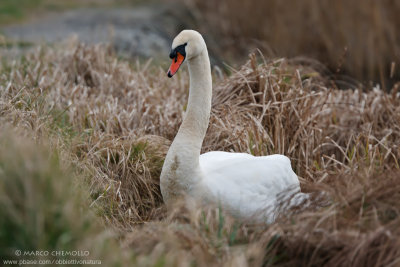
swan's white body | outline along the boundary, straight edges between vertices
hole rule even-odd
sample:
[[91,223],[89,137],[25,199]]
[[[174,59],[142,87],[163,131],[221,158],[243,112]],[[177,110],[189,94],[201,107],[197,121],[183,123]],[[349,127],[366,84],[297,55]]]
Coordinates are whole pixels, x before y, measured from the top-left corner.
[[212,203],[220,206],[238,218],[262,220],[268,222],[272,222],[276,215],[275,209],[280,194],[292,194],[300,191],[298,176],[293,172],[289,159],[282,155],[276,155],[257,157],[244,153],[232,153],[216,151],[200,155],[201,146],[208,127],[211,105],[212,86],[210,64],[207,49],[204,41],[199,33],[189,30],[184,30],[173,41],[172,49],[186,43],[186,58],[188,62],[190,77],[189,99],[185,118],[167,154],[162,171],[160,180],[163,199],[168,204],[185,195],[193,198],[201,202]]

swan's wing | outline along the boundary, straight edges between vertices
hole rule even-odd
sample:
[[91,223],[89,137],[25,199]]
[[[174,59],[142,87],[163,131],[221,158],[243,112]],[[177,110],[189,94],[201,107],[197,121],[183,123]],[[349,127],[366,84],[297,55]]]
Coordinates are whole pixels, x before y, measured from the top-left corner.
[[246,153],[232,153],[220,151],[213,151],[211,152],[205,153],[200,155],[200,163],[201,167],[205,170],[219,169],[221,163],[225,165],[228,165],[234,161],[238,160],[241,161],[245,159],[251,159],[255,157],[251,155]]
[[[257,157],[243,153],[214,152],[211,152],[200,155],[200,166],[204,174],[204,183],[212,197],[221,201],[222,205],[229,208],[231,212],[242,217],[246,217],[268,207],[275,207],[278,194],[286,190],[291,190],[291,192],[299,191],[299,182],[297,176],[293,171],[289,159],[282,155],[276,155]],[[268,220],[273,220],[273,218],[268,218]]]
[[251,183],[264,184],[270,186],[282,186],[285,188],[293,184],[298,184],[298,176],[292,171],[290,160],[285,156],[277,154],[275,155],[256,157],[246,153],[233,153],[217,151],[213,151],[200,155],[200,166],[207,179],[227,179],[245,185]]

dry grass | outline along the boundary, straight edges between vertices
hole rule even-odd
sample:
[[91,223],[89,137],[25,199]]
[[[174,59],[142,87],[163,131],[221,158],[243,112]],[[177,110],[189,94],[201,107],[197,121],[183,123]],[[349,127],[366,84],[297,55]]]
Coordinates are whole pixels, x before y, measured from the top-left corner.
[[[400,10],[400,2],[388,0],[377,1],[371,0],[346,1],[344,0],[334,1],[305,0],[301,1],[258,0],[241,1],[235,0],[223,0],[218,2],[197,0],[190,0],[191,6],[196,8],[196,14],[203,25],[207,23],[207,32],[213,32],[225,49],[235,53],[233,57],[237,58],[237,48],[240,47],[245,54],[251,46],[261,48],[265,54],[271,52],[278,56],[292,57],[302,55],[314,57],[328,65],[334,74],[347,74],[361,81],[379,81],[384,88],[389,89],[394,79],[390,79],[392,62],[399,66],[400,46],[400,40],[397,30],[400,26],[400,20],[398,14]],[[400,78],[398,68],[393,73],[396,79]]]
[[[51,261],[58,260],[78,260],[95,261],[100,260],[104,265],[115,266],[130,262],[120,249],[114,233],[103,227],[101,221],[91,212],[86,209],[82,209],[82,205],[87,207],[89,203],[86,189],[82,184],[80,175],[75,173],[67,161],[62,164],[60,159],[67,159],[69,155],[63,155],[64,152],[48,148],[48,142],[42,139],[41,147],[28,139],[32,136],[17,129],[12,130],[5,130],[3,126],[0,132],[0,192],[0,257],[2,265],[10,265],[3,262],[5,260],[14,260],[19,263],[13,265],[21,265],[21,259],[34,265],[33,260]],[[89,255],[82,257],[54,257],[53,251],[66,251],[89,251]],[[20,256],[15,253],[16,249],[25,252],[49,252],[40,257],[28,256]]]
[[71,42],[57,48],[42,47],[13,62],[6,62],[1,66],[0,87],[0,125],[19,129],[40,144],[47,140],[64,155],[63,160],[73,164],[87,186],[91,200],[89,205],[108,226],[120,234],[121,250],[134,254],[132,261],[141,266],[186,266],[190,265],[231,266],[287,265],[306,266],[318,266],[325,264],[335,266],[398,265],[400,260],[400,205],[400,172],[399,168],[400,148],[400,98],[395,87],[390,94],[377,89],[366,92],[358,90],[339,91],[324,74],[323,68],[313,62],[302,60],[268,60],[252,55],[248,63],[228,77],[215,77],[212,117],[203,150],[245,151],[257,155],[281,153],[291,157],[294,168],[301,178],[303,189],[309,191],[325,191],[330,203],[321,209],[303,208],[280,217],[273,225],[249,225],[238,222],[217,208],[208,206],[201,210],[192,210],[182,205],[167,214],[162,203],[158,183],[164,155],[181,122],[187,98],[188,76],[184,69],[173,79],[168,79],[164,70],[150,64],[136,64],[120,60],[105,46],[85,46]]

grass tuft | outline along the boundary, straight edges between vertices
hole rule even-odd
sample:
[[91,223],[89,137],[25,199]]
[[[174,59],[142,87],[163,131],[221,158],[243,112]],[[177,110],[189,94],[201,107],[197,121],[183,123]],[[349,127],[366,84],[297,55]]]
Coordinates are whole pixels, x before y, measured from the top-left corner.
[[[0,259],[7,260],[43,261],[50,260],[77,260],[76,256],[56,256],[52,251],[61,251],[65,253],[72,251],[88,251],[90,252],[79,260],[98,260],[104,264],[120,264],[125,261],[118,249],[118,245],[113,234],[102,227],[99,218],[82,208],[88,204],[81,178],[74,173],[72,168],[66,164],[61,165],[60,152],[50,150],[43,145],[38,146],[31,141],[25,140],[16,132],[12,132],[4,129],[0,135],[0,144],[2,148],[0,154]],[[16,250],[29,254],[17,255]],[[45,252],[40,255],[35,254],[39,251]]]

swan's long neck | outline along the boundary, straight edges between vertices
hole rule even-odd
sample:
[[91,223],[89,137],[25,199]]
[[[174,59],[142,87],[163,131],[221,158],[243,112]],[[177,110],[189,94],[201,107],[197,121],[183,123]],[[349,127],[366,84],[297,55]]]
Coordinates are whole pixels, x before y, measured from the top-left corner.
[[174,143],[180,143],[186,146],[193,155],[193,160],[198,160],[203,140],[205,136],[208,127],[211,108],[212,88],[212,84],[210,64],[206,47],[201,54],[194,58],[188,60],[188,64],[190,80],[189,98],[185,117],[176,137]]
[[211,107],[212,87],[211,72],[209,59],[206,47],[202,53],[188,61],[190,80],[189,98],[186,113],[184,119],[176,136],[168,152],[161,175],[161,190],[165,201],[168,201],[183,192],[189,192],[202,178],[202,172],[199,165],[199,158],[203,140],[207,131],[209,120]]
[[197,56],[188,60],[190,79],[189,99],[184,120],[171,146],[168,151],[161,174],[160,181],[161,192],[164,200],[167,203],[182,196],[182,193],[188,193],[196,188],[196,184],[201,182],[203,176],[199,162],[200,152],[204,137],[206,133],[210,116],[211,106],[212,86],[210,61],[208,57],[207,48],[204,48],[203,52]]

